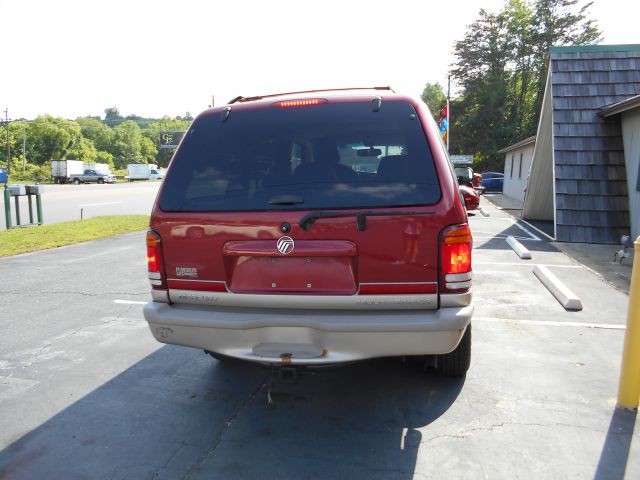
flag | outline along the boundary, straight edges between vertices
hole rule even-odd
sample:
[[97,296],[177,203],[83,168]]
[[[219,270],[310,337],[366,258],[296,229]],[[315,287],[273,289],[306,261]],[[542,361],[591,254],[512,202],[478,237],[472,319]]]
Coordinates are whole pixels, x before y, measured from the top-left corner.
[[447,141],[448,123],[448,113],[447,104],[445,104],[441,110],[439,120],[440,134],[445,142]]

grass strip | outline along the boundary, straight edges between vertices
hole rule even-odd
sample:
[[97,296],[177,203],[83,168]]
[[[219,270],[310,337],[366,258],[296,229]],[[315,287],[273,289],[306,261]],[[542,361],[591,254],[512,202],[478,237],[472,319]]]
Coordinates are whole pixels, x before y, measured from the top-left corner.
[[0,231],[0,257],[25,253],[58,247],[117,235],[129,232],[148,229],[149,215],[115,215],[90,218],[85,220],[65,222],[40,226],[19,228]]

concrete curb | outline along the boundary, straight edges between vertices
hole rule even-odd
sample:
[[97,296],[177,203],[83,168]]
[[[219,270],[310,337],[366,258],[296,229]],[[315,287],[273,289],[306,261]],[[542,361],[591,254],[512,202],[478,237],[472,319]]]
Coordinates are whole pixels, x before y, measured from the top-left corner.
[[545,266],[537,265],[533,271],[534,274],[541,282],[554,296],[565,309],[578,311],[583,309],[581,300],[565,285]]
[[508,236],[506,240],[509,245],[521,259],[531,259],[532,257],[531,252],[512,236]]

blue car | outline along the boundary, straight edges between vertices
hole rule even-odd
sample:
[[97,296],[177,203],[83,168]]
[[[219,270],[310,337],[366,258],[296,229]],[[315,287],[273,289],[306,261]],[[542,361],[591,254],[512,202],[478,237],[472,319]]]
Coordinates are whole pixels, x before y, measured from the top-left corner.
[[502,192],[503,188],[504,174],[499,172],[486,172],[482,174],[482,185],[488,193],[490,191],[498,192]]

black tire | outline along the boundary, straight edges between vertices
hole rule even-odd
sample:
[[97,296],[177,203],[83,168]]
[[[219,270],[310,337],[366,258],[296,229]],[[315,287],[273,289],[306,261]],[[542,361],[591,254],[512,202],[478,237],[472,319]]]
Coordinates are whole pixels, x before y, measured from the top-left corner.
[[97,183],[100,184],[104,184],[104,179],[102,178],[98,178]]
[[77,178],[76,177],[73,181],[73,182],[75,185],[79,185],[80,184],[80,180]]
[[449,353],[436,356],[436,370],[439,374],[454,377],[464,376],[470,367],[471,355],[471,341],[472,337],[471,330],[471,324],[469,324],[459,344],[456,349]]

